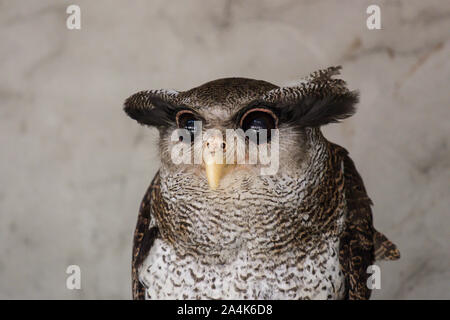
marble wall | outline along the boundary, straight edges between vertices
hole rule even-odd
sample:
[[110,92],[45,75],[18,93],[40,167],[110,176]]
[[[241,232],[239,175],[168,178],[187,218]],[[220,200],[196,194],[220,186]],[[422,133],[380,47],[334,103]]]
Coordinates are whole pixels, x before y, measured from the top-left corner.
[[[361,90],[361,101],[357,114],[343,123],[323,128],[326,136],[349,150],[361,173],[374,204],[375,225],[397,243],[403,255],[400,262],[383,262],[381,289],[373,294],[374,299],[450,298],[450,191],[450,156],[449,147],[450,125],[450,2],[446,0],[337,1],[256,1],[128,1],[21,1],[0,0],[0,298],[127,299],[131,297],[130,272],[131,242],[140,199],[158,166],[155,130],[138,126],[123,114],[122,103],[131,93],[148,88],[175,88],[183,90],[218,77],[241,76],[262,79],[281,84],[296,80],[314,70],[337,64],[343,65],[343,75],[351,88]],[[82,30],[67,30],[66,25],[66,7],[73,2],[81,6]],[[368,30],[366,26],[366,7],[374,2],[381,7],[382,30]],[[82,271],[82,290],[66,290],[66,266],[78,264]]]

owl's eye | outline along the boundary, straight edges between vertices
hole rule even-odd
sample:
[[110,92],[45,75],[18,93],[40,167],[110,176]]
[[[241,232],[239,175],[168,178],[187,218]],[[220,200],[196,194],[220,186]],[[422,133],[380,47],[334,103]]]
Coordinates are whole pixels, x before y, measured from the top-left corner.
[[[185,110],[183,110],[177,113],[176,119],[178,128],[183,129],[185,129],[189,131],[191,135],[191,143],[194,139],[194,134],[196,133],[197,127],[195,124],[196,121],[200,121],[191,111]],[[183,137],[181,135],[180,137],[180,141],[183,141]]]
[[255,130],[257,134],[257,141],[259,145],[260,139],[259,137],[261,130],[267,130],[267,141],[270,141],[271,129],[275,129],[277,121],[276,116],[270,110],[266,109],[254,109],[245,113],[241,119],[240,124],[241,128],[246,132],[248,130]]

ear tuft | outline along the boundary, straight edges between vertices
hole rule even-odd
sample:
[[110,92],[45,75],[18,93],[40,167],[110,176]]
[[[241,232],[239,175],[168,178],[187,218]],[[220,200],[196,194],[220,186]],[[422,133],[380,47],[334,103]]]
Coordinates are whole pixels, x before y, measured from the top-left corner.
[[174,120],[174,116],[176,107],[173,101],[178,92],[174,91],[158,90],[152,90],[150,91],[141,91],[127,98],[124,104],[124,110],[127,115],[141,124],[144,125],[159,127],[170,125]]
[[301,127],[318,127],[329,123],[338,122],[349,117],[355,113],[355,106],[359,100],[359,94],[355,91],[349,91],[344,80],[332,77],[340,74],[341,66],[334,66],[311,73],[294,86],[281,87],[268,91],[262,98],[264,102],[275,104],[279,110],[281,122],[294,124]]
[[355,104],[357,104],[359,100],[359,94],[355,91],[346,91],[344,93],[322,97],[314,96],[306,96],[298,101],[289,103],[289,104],[280,108],[281,112],[280,121],[287,123],[292,123],[301,127],[319,127],[331,123],[336,123],[353,115],[356,111]]

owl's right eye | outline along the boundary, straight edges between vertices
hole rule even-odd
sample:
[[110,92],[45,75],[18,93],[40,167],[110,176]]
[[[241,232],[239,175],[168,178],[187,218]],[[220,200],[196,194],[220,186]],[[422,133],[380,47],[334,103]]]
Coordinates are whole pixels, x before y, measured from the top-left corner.
[[[196,133],[197,127],[195,123],[196,121],[200,121],[191,111],[187,110],[183,110],[177,113],[176,120],[178,128],[183,129],[184,129],[190,132],[191,136],[191,142],[193,141],[195,133]],[[180,141],[183,141],[183,137],[181,135],[180,137]]]
[[271,130],[276,129],[277,125],[277,118],[271,110],[262,108],[256,108],[248,111],[241,117],[240,124],[241,128],[245,131],[252,130],[256,132],[257,142],[259,145],[260,141],[260,135],[262,130],[266,130],[266,141],[270,141],[271,135]]

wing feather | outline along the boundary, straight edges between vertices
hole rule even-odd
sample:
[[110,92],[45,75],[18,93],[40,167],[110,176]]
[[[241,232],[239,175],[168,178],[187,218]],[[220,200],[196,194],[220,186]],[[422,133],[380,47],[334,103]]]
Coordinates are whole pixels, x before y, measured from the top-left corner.
[[133,246],[132,269],[132,295],[134,300],[145,300],[145,289],[139,280],[139,268],[147,256],[154,242],[158,235],[158,228],[152,224],[152,211],[156,202],[160,201],[160,181],[159,172],[157,172],[152,182],[146,192],[141,203],[139,211],[138,218],[134,234]]
[[374,233],[371,208],[372,202],[367,195],[362,179],[357,171],[353,162],[345,149],[339,147],[338,152],[342,154],[344,166],[344,186],[347,209],[346,228],[341,239],[340,259],[346,279],[347,287],[347,298],[352,300],[359,299],[369,299],[371,292],[366,283],[368,278],[367,267],[374,263],[374,252],[373,239]]
[[346,228],[341,238],[340,257],[340,262],[346,278],[347,290],[347,298],[352,300],[357,299],[370,299],[371,290],[367,286],[367,279],[371,275],[367,273],[367,268],[379,259],[394,260],[399,258],[400,254],[395,245],[382,234],[375,230],[373,223],[372,212],[371,208],[372,202],[368,196],[362,179],[347,151],[343,148],[337,145],[332,144],[335,153],[339,153],[344,165],[344,187],[347,206]]

